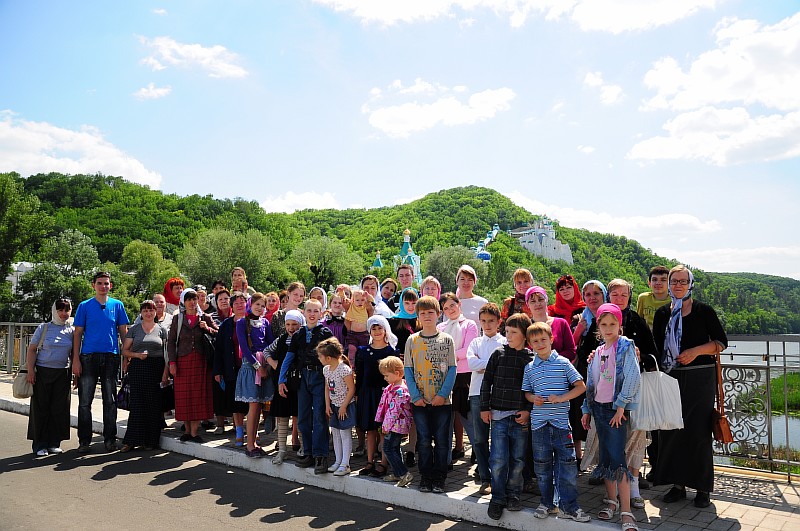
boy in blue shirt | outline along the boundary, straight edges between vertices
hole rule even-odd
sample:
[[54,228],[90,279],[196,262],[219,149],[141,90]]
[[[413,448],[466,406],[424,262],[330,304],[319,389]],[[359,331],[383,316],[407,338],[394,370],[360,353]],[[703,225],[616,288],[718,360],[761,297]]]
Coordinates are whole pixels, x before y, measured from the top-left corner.
[[552,347],[552,330],[546,322],[536,322],[527,328],[527,340],[537,355],[525,368],[522,386],[526,399],[533,404],[530,417],[535,471],[542,495],[540,504],[534,512],[536,518],[545,518],[557,512],[554,503],[554,467],[558,466],[557,485],[560,499],[558,517],[571,519],[580,522],[587,522],[591,519],[577,504],[577,468],[576,457],[569,420],[569,400],[584,394],[586,386],[578,372],[567,358],[560,356]]

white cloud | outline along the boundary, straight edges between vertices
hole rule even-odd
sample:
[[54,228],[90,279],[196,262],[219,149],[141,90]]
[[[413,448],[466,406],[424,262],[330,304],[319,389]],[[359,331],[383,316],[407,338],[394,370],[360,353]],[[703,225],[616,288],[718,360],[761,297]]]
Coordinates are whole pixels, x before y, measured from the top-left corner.
[[342,206],[333,194],[329,192],[304,192],[298,193],[291,191],[287,191],[286,193],[278,196],[269,196],[260,204],[265,211],[270,212],[282,212],[291,213],[298,210],[309,209],[339,209],[343,208]]
[[688,159],[698,160],[717,166],[728,166],[734,164],[787,159],[800,156],[800,111],[790,113],[751,117],[748,111],[741,107],[730,109],[720,109],[713,107],[704,107],[698,110],[681,113],[663,126],[668,135],[648,138],[634,145],[626,157],[635,160]]
[[644,139],[632,147],[626,157],[637,160],[680,159],[698,160],[717,166],[788,159],[800,156],[800,13],[772,25],[765,25],[753,20],[723,19],[714,29],[717,47],[700,55],[685,69],[673,57],[665,57],[656,62],[644,78],[645,86],[655,91],[656,95],[642,103],[641,110],[668,109],[679,113],[662,126],[667,134]]
[[800,246],[763,246],[765,247],[741,248],[730,247],[695,251],[666,247],[653,249],[654,252],[661,256],[678,259],[707,271],[726,272],[759,272],[768,271],[772,274],[789,277],[800,280]]
[[701,9],[712,9],[722,0],[672,0],[668,3],[661,0],[414,0],[392,1],[360,0],[313,0],[319,4],[327,6],[337,11],[349,13],[366,24],[373,23],[388,25],[432,20],[445,17],[458,19],[462,28],[464,20],[474,20],[459,15],[464,13],[493,12],[498,16],[507,17],[512,27],[522,27],[529,17],[539,14],[549,21],[557,21],[566,16],[585,31],[604,31],[616,34],[628,31],[646,30],[672,23],[692,15]]
[[207,72],[209,77],[220,78],[242,78],[248,75],[247,70],[237,64],[239,56],[220,45],[205,47],[199,44],[188,44],[180,43],[169,37],[162,36],[151,39],[144,37],[139,38],[141,43],[154,50],[153,55],[143,58],[141,63],[155,70],[163,70],[167,65],[186,68],[197,67]]
[[585,75],[584,82],[586,86],[599,89],[601,102],[606,105],[611,105],[620,102],[623,98],[624,94],[622,88],[618,85],[605,83],[601,72],[590,72]]
[[[466,87],[460,86],[452,89],[437,83],[429,83],[417,77],[413,85],[405,87],[400,80],[394,80],[384,92],[374,87],[370,92],[370,98],[362,107],[362,113],[369,115],[369,124],[391,137],[407,137],[411,134],[429,129],[439,125],[454,126],[472,124],[492,118],[498,113],[508,110],[511,102],[517,95],[509,88],[490,89],[470,94]],[[409,96],[415,97],[412,101],[407,101]],[[386,103],[386,98],[392,102]]]
[[588,155],[594,152],[596,149],[595,147],[591,146],[577,145],[577,150],[582,153]]
[[585,229],[602,233],[609,233],[642,241],[658,242],[663,241],[674,241],[682,238],[693,237],[700,233],[711,234],[721,230],[721,224],[715,220],[704,221],[691,214],[675,213],[652,216],[627,216],[609,212],[588,210],[543,203],[516,190],[504,194],[518,205],[535,214],[545,214],[549,217],[557,220],[565,226]]
[[162,8],[155,8],[151,11],[155,14],[161,16],[166,16],[168,13],[166,9]]
[[156,189],[160,187],[162,177],[159,173],[149,170],[140,162],[106,140],[97,128],[84,125],[78,131],[59,127],[45,122],[37,122],[20,119],[13,111],[0,111],[0,172],[16,171],[23,175],[51,172],[58,172],[68,174],[92,174],[99,173],[124,177],[127,180],[147,185]]
[[464,29],[472,27],[476,21],[476,19],[472,18],[464,18],[466,19],[461,19],[459,22],[459,28]]
[[168,95],[172,92],[171,86],[161,87],[156,87],[154,83],[150,82],[147,86],[140,89],[133,93],[133,96],[138,99],[143,100],[158,99]]
[[800,13],[770,26],[763,26],[755,20],[724,19],[715,29],[717,47],[700,55],[684,70],[673,57],[665,57],[656,62],[644,77],[644,86],[656,92],[655,96],[643,103],[643,109],[669,109],[681,111],[699,108],[708,105],[734,104],[753,105],[758,104],[783,111],[800,110]]

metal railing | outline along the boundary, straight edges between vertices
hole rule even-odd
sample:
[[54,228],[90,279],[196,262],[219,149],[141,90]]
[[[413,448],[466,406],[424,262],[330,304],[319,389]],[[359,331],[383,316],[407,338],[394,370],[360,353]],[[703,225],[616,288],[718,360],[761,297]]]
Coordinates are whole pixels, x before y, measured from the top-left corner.
[[0,370],[4,370],[7,373],[12,373],[21,365],[26,364],[26,353],[31,341],[33,334],[40,323],[24,323],[0,322]]
[[[793,417],[790,409],[787,376],[791,373],[800,373],[800,335],[730,335],[729,346],[721,355],[725,407],[732,429],[734,441],[728,444],[715,443],[714,449],[717,461],[736,467],[763,470],[786,475],[789,481],[799,476],[800,464],[800,417]],[[782,377],[783,399],[768,392],[774,379]]]

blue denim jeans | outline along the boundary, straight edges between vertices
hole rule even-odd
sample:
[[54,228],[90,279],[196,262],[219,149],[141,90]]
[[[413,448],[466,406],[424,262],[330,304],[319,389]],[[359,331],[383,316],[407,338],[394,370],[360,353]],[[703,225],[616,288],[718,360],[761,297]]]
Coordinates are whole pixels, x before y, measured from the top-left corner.
[[532,440],[535,471],[541,493],[541,503],[549,508],[554,507],[554,475],[560,500],[559,505],[562,510],[569,513],[574,513],[579,507],[577,500],[577,467],[574,443],[571,430],[557,428],[548,423],[532,432]]
[[429,405],[421,406],[412,405],[413,419],[417,429],[417,446],[419,471],[423,479],[435,481],[442,481],[446,479],[451,452],[450,453],[449,436],[452,419],[452,405],[434,406]]
[[100,379],[103,408],[103,432],[104,442],[116,442],[117,425],[117,407],[116,403],[117,383],[121,356],[110,353],[80,354],[81,374],[78,380],[78,395],[79,399],[78,416],[78,434],[79,444],[90,444],[92,436],[92,406],[98,379]]
[[598,464],[591,476],[614,481],[621,480],[623,475],[627,475],[630,480],[632,476],[627,467],[625,448],[627,436],[627,424],[628,420],[624,420],[617,428],[611,426],[610,422],[617,410],[612,403],[599,403],[592,401],[590,405],[590,409],[597,434],[599,446],[598,459]]
[[508,498],[519,498],[523,484],[522,472],[525,458],[525,450],[529,436],[529,428],[516,422],[515,415],[497,421],[491,420],[491,449],[490,458],[492,497],[491,502],[505,505]]
[[401,453],[401,445],[404,435],[393,432],[389,432],[384,435],[383,452],[387,459],[391,468],[393,474],[398,478],[404,476],[408,471],[408,470],[404,463]]
[[315,457],[327,457],[329,453],[328,426],[324,394],[327,389],[322,372],[305,368],[301,370],[301,379],[298,391],[298,427],[302,437],[303,447],[307,455]]
[[489,439],[490,425],[486,423],[481,419],[480,412],[480,395],[469,396],[470,412],[470,420],[472,425],[473,437],[471,440],[473,453],[476,457],[477,469],[482,482],[486,482],[490,481],[491,477],[489,466]]

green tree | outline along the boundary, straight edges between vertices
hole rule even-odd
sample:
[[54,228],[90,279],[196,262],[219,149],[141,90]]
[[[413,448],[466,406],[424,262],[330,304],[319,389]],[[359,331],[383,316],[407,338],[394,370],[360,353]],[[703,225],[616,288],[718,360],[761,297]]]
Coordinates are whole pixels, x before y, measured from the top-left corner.
[[230,279],[231,270],[237,266],[243,267],[247,274],[249,285],[262,292],[274,290],[284,287],[290,280],[281,255],[274,247],[268,235],[254,229],[241,233],[219,229],[208,229],[199,232],[190,242],[186,243],[178,259],[178,268],[194,283],[200,283],[209,286],[217,279]]
[[310,286],[320,286],[329,291],[339,283],[353,283],[358,282],[365,272],[366,263],[360,254],[352,252],[345,243],[326,237],[317,236],[307,239],[296,246],[292,254],[293,270],[299,278]]
[[442,286],[442,292],[455,292],[456,288],[455,277],[460,266],[465,264],[473,267],[478,275],[478,287],[475,291],[480,293],[481,281],[486,279],[487,273],[487,266],[483,261],[476,258],[474,252],[463,246],[454,246],[452,247],[436,247],[425,256],[423,268],[425,275],[431,275],[437,278]]
[[164,259],[160,250],[157,245],[138,240],[134,240],[124,247],[120,267],[125,271],[133,274],[134,283],[132,295],[142,295],[150,297],[155,293],[160,293],[165,282],[170,278],[179,276],[179,271],[177,266],[174,262]]
[[52,303],[58,298],[68,296],[73,302],[74,306],[91,294],[91,276],[99,264],[97,253],[89,238],[78,231],[68,229],[44,242],[37,258],[37,263],[32,270],[21,277],[19,290],[22,295],[20,306],[20,317],[25,320],[47,318],[50,314]]

